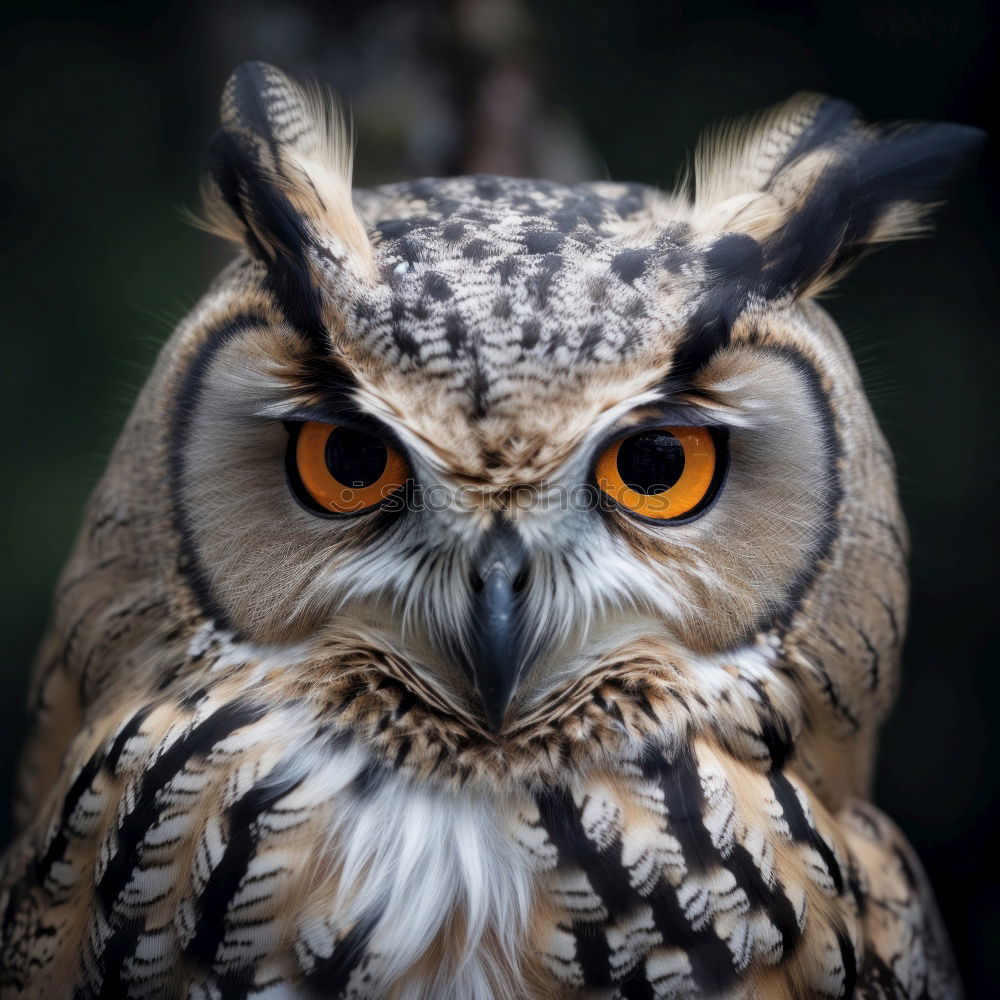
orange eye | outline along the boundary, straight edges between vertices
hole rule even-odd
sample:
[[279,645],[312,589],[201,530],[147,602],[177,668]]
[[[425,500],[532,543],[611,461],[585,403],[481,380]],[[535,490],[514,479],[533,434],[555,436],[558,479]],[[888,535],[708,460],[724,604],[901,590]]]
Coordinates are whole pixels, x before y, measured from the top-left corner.
[[650,429],[620,438],[602,453],[596,465],[595,475],[598,486],[605,494],[631,513],[658,520],[674,520],[694,512],[712,497],[720,480],[720,464],[715,438],[707,427],[678,426]]
[[398,451],[376,437],[349,427],[311,421],[301,425],[293,441],[292,471],[310,500],[325,511],[342,514],[357,513],[379,505],[404,486],[408,475],[408,465]]

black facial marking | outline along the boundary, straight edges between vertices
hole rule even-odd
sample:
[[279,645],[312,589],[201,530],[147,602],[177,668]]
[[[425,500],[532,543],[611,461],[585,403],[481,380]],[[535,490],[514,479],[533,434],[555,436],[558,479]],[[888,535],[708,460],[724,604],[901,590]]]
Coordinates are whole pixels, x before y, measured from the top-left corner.
[[751,237],[741,234],[726,234],[715,241],[704,253],[703,258],[708,286],[675,352],[671,370],[671,380],[677,383],[689,382],[716,352],[729,344],[733,325],[745,307],[751,290],[759,288],[764,258],[762,248]]
[[461,221],[454,221],[444,225],[441,230],[443,239],[450,243],[458,242],[465,234],[467,230],[467,224]]
[[508,256],[501,259],[497,264],[495,268],[502,284],[507,285],[512,281],[518,272],[520,263],[516,257]]
[[709,281],[729,283],[736,285],[752,283],[756,281],[763,264],[763,253],[760,245],[751,237],[744,234],[733,233],[721,236],[704,252],[703,261]]
[[521,345],[524,350],[531,350],[538,344],[540,335],[540,324],[536,319],[531,319],[524,322],[521,327]]
[[408,237],[404,237],[397,242],[395,249],[398,256],[409,265],[414,265],[422,259],[424,254],[424,249],[420,242],[414,239]]
[[392,332],[393,340],[397,348],[404,356],[415,359],[420,357],[420,344],[406,328],[405,323],[394,323],[392,327]]
[[634,248],[621,251],[614,257],[611,263],[611,269],[619,278],[627,283],[631,284],[644,273],[651,253],[649,248]]
[[[257,160],[253,147],[221,130],[213,137],[209,152],[211,172],[224,199],[243,225],[252,254],[267,265],[265,283],[292,324],[319,349],[325,344],[326,332],[322,321],[320,294],[313,281],[307,255],[313,243],[306,221],[292,205],[285,193],[272,182]],[[260,243],[248,216],[250,211],[268,241],[267,245]]]
[[512,314],[512,303],[509,295],[504,294],[497,297],[494,301],[492,309],[492,314],[495,318],[503,320],[509,319]]
[[540,266],[527,282],[529,293],[533,295],[540,307],[544,307],[547,303],[551,290],[554,277],[563,266],[563,258],[557,254],[548,254],[542,258]]
[[673,385],[687,384],[718,350],[728,345],[731,335],[731,326],[727,314],[719,312],[714,302],[708,301],[696,311],[674,353],[668,381]]
[[805,356],[789,347],[768,345],[757,348],[777,355],[792,365],[802,379],[820,421],[826,458],[825,478],[816,483],[816,489],[824,499],[826,513],[806,569],[802,570],[789,585],[784,606],[773,614],[771,623],[783,629],[789,626],[804,596],[838,537],[840,520],[834,515],[843,498],[844,490],[839,471],[841,457],[843,452],[832,403],[816,368]]
[[394,339],[399,349],[409,356],[415,358],[420,356],[420,344],[409,331],[411,313],[405,302],[398,298],[393,300],[390,311],[390,325]]
[[385,241],[396,240],[407,235],[415,229],[434,225],[434,220],[426,217],[414,217],[410,218],[383,220],[376,222],[375,228]]
[[661,269],[671,274],[679,274],[682,270],[691,260],[691,254],[687,249],[674,245],[670,245],[658,250],[655,263]]
[[251,312],[235,316],[208,334],[184,374],[176,391],[169,440],[168,477],[174,523],[179,535],[179,566],[203,612],[221,628],[228,628],[228,617],[212,596],[209,580],[199,560],[191,522],[183,496],[183,482],[186,458],[193,417],[199,402],[204,378],[216,353],[236,337],[256,327],[267,327],[266,317]]
[[470,239],[462,248],[462,257],[473,262],[480,262],[488,259],[491,255],[492,251],[489,243],[481,239]]
[[451,298],[453,294],[451,287],[446,278],[442,275],[436,272],[431,272],[424,276],[423,289],[423,293],[438,301],[443,301]]
[[564,239],[562,235],[557,232],[540,230],[542,231],[530,231],[525,235],[524,242],[525,248],[529,254],[545,254],[557,252],[562,246]]
[[468,332],[464,321],[458,313],[450,313],[445,319],[445,335],[450,354],[454,357],[458,356],[468,340]]
[[469,385],[469,391],[473,401],[472,416],[474,420],[482,420],[486,414],[489,391],[489,383],[479,361],[478,355],[474,355],[474,363]]

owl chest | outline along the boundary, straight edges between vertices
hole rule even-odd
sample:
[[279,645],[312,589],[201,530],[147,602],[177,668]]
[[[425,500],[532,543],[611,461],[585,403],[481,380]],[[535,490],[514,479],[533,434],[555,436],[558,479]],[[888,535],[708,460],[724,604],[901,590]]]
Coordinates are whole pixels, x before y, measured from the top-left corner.
[[[740,806],[718,760],[708,754],[643,759],[546,789],[457,788],[407,777],[354,742],[337,743],[278,711],[256,719],[227,706],[174,738],[147,739],[159,718],[138,722],[118,739],[117,772],[99,766],[84,797],[68,813],[60,893],[25,876],[24,934],[69,909],[85,919],[64,927],[66,961],[83,951],[80,973],[97,994],[109,980],[125,982],[135,995],[212,995],[221,984],[242,990],[282,986],[276,996],[322,996],[377,1000],[483,1000],[622,996],[627,984],[648,983],[654,997],[743,996],[755,969],[782,967],[789,955],[810,953],[802,944],[809,892],[841,895],[839,861],[810,833],[800,860],[795,831],[809,820],[795,791],[762,777],[756,817]],[[828,942],[813,932],[817,947],[839,955],[837,935]],[[47,901],[41,912],[30,909],[31,900]]]
[[788,976],[805,978],[817,996],[844,996],[855,973],[856,912],[845,884],[846,858],[817,831],[813,814],[799,791],[784,776],[760,777],[757,802],[741,800],[720,762],[705,752],[664,761],[591,775],[564,786],[509,795],[434,790],[388,775],[364,788],[330,830],[339,881],[332,900],[327,889],[301,911],[297,956],[307,978],[317,981],[346,956],[359,956],[331,982],[333,996],[346,982],[358,997],[469,998],[555,998],[649,996],[656,998],[771,995]]
[[[304,995],[490,1000],[499,997],[534,996],[525,979],[535,975],[525,960],[538,899],[536,863],[518,835],[518,802],[483,793],[453,792],[407,780],[351,750],[309,774],[255,823],[261,836],[238,895],[228,904],[225,935],[215,951],[216,967],[228,941],[250,941],[266,923],[276,947],[266,959],[256,954],[258,968],[281,968],[285,981],[308,990]],[[269,883],[272,891],[265,902],[264,890]]]
[[803,901],[768,888],[759,899],[739,871],[746,852],[736,846],[738,822],[720,791],[683,809],[659,783],[616,774],[596,775],[567,787],[502,795],[428,788],[386,772],[374,779],[364,771],[324,814],[324,855],[316,857],[296,916],[294,949],[298,975],[327,995],[480,1000],[622,996],[627,983],[659,998],[710,996],[725,988],[733,997],[752,996],[755,969],[779,964],[800,933]]

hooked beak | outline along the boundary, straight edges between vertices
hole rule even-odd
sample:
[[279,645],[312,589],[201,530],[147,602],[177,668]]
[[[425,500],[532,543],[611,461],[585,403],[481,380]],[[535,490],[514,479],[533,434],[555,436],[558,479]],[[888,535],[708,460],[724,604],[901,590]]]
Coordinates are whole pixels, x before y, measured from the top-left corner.
[[523,631],[519,613],[520,595],[526,582],[528,561],[527,553],[515,529],[506,521],[498,523],[487,532],[473,565],[471,576],[473,595],[469,672],[478,692],[490,728],[494,733],[499,730],[520,676],[524,654]]

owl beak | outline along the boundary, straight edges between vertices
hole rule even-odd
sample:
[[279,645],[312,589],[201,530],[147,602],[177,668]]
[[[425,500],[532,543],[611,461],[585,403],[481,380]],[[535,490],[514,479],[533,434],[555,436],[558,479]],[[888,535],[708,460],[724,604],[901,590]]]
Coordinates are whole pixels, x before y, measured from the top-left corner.
[[500,522],[487,532],[472,568],[473,608],[469,672],[477,690],[490,728],[494,733],[499,730],[518,681],[524,652],[522,630],[519,612],[520,594],[526,582],[528,558],[524,546],[514,528],[507,522]]

